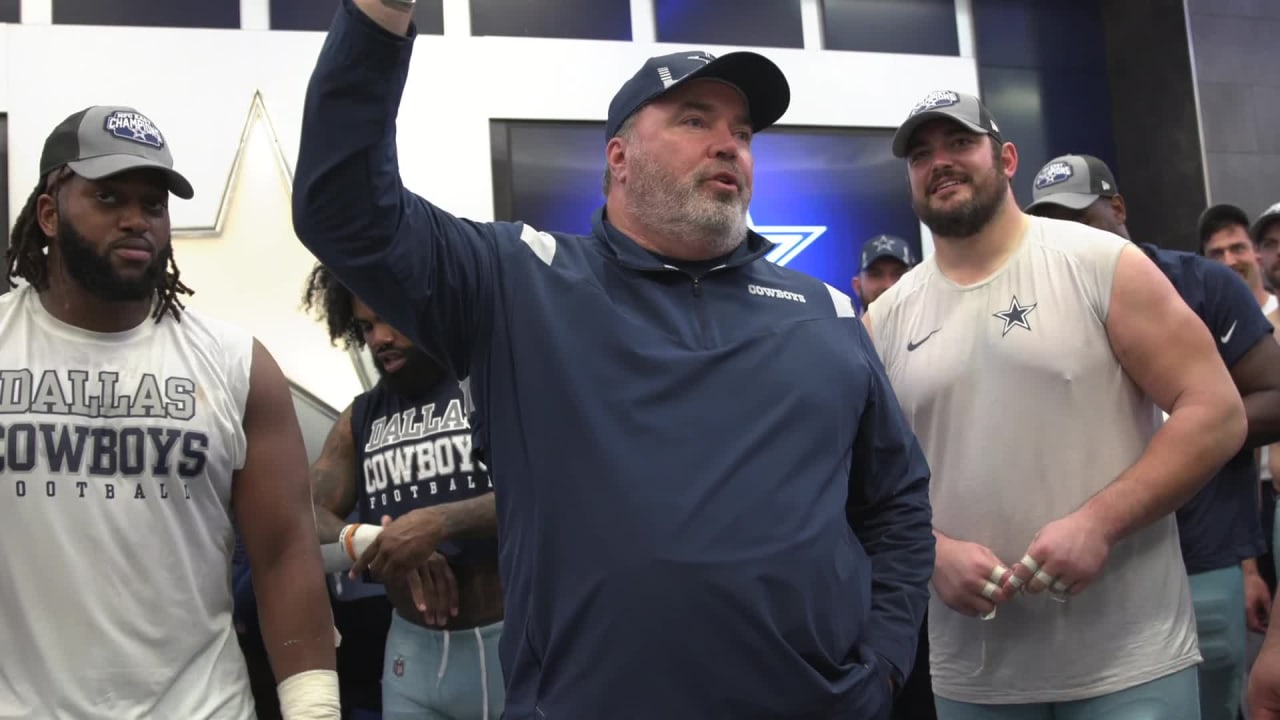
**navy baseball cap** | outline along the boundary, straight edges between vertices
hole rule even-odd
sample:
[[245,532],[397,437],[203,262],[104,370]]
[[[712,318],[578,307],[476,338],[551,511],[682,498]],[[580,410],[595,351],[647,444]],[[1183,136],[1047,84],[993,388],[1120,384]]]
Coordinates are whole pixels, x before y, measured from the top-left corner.
[[627,119],[644,106],[682,83],[699,78],[720,80],[737,88],[745,97],[754,132],[758,132],[772,125],[785,113],[790,101],[789,85],[783,73],[772,61],[757,53],[741,51],[717,57],[704,51],[685,51],[651,58],[619,89],[610,103],[606,125],[606,140],[613,138]]
[[1024,209],[1028,211],[1043,205],[1057,205],[1073,210],[1083,210],[1102,197],[1112,197],[1118,194],[1118,188],[1114,176],[1106,164],[1098,158],[1090,155],[1064,155],[1051,160],[1040,169],[1033,180],[1033,201]]
[[916,129],[923,124],[938,118],[946,118],[958,123],[973,132],[990,135],[999,142],[1001,138],[995,121],[989,110],[976,96],[949,90],[935,90],[924,97],[911,109],[906,120],[901,124],[895,133],[892,144],[893,155],[900,158],[906,157],[909,142]]
[[1212,233],[1234,225],[1241,225],[1247,232],[1251,226],[1247,213],[1238,206],[1223,203],[1214,205],[1206,209],[1201,215],[1198,222],[1199,241],[1201,253]]
[[164,136],[151,120],[133,108],[116,106],[92,106],[69,116],[57,125],[45,141],[40,162],[40,174],[42,178],[52,170],[66,166],[80,176],[94,181],[134,169],[149,168],[160,170],[166,175],[170,191],[179,198],[190,199],[194,194],[190,182],[173,168],[173,159]]
[[890,235],[879,235],[864,242],[861,258],[860,272],[866,270],[871,264],[883,258],[891,258],[899,261],[911,268],[914,264],[910,248],[906,240]]

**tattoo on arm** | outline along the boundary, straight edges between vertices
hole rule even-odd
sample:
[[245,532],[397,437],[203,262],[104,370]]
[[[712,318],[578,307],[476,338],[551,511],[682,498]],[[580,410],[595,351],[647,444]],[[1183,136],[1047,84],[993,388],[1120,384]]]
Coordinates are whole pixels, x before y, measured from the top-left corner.
[[349,406],[337,420],[326,439],[321,455],[311,467],[310,480],[319,542],[324,543],[336,542],[342,527],[346,524],[345,517],[354,509],[356,501],[356,479],[355,452],[351,424],[351,407]]

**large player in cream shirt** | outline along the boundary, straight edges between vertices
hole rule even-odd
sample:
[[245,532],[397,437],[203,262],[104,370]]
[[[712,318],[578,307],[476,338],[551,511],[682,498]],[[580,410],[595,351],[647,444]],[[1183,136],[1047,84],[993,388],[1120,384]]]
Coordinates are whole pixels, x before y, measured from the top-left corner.
[[[1150,260],[1119,237],[1075,224],[1028,217],[1018,209],[1008,182],[1017,168],[1017,149],[1001,140],[997,125],[976,97],[941,90],[917,104],[894,138],[894,153],[907,159],[914,208],[934,234],[936,252],[872,304],[866,319],[896,392],[934,471],[931,490],[937,553],[929,617],[932,673],[940,718],[1129,718],[1138,705],[1164,720],[1198,717],[1195,665],[1200,659],[1189,592],[1172,513],[1243,444],[1245,425],[1242,404],[1205,328]],[[1171,415],[1162,425],[1159,408]]]

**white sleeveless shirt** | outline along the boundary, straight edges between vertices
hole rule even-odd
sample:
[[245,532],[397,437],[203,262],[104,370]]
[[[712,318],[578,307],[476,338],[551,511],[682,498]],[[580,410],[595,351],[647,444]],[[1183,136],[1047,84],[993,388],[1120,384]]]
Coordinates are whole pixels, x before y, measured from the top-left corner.
[[244,664],[232,624],[230,569],[233,540],[230,507],[233,472],[244,465],[246,443],[242,422],[249,385],[253,337],[191,311],[183,311],[182,321],[148,319],[129,331],[105,335],[64,324],[47,313],[33,289],[25,286],[0,297],[0,542],[4,545],[0,609],[0,718],[244,720],[255,717]]
[[[872,334],[906,416],[922,444],[933,472],[930,493],[936,529],[952,538],[987,545],[1008,567],[1020,560],[1038,529],[1078,508],[1137,460],[1160,425],[1160,412],[1124,372],[1111,347],[1105,327],[1115,266],[1127,240],[1077,223],[1033,218],[1020,246],[1001,269],[982,282],[960,287],[941,274],[932,257],[910,272],[870,306]],[[1101,574],[1086,591],[1060,604],[1046,594],[1016,596],[988,622],[954,612],[934,594],[928,609],[933,687],[940,697],[971,703],[1021,703],[1071,701],[1116,692],[1194,665],[1200,660],[1190,592],[1172,514],[1116,543]]]

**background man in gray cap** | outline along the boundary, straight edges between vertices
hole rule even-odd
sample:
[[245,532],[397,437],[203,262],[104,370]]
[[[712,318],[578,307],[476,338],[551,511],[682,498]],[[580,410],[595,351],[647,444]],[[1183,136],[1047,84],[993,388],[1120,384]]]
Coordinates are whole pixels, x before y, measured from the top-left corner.
[[[1280,439],[1280,348],[1272,334],[1272,328],[1243,280],[1223,265],[1192,253],[1167,250],[1145,243],[1138,246],[1158,266],[1215,337],[1217,348],[1244,402],[1250,431],[1243,447],[1176,515],[1182,554],[1190,580],[1200,648],[1205,660],[1198,666],[1202,720],[1236,720],[1247,663],[1246,630],[1265,633],[1271,600],[1268,586],[1259,573],[1257,558],[1265,553],[1266,540],[1260,520],[1258,474],[1253,449]],[[1111,170],[1098,158],[1087,155],[1067,155],[1050,160],[1035,176],[1032,201],[1026,209],[1032,214],[1082,223],[1129,239],[1124,201]]]
[[648,60],[612,97],[605,126],[606,196],[589,236],[544,232],[522,223],[463,221],[403,188],[395,142],[396,113],[413,49],[410,1],[345,0],[333,23],[308,87],[293,198],[297,236],[371,309],[470,384],[475,404],[474,443],[493,472],[506,606],[501,652],[510,720],[550,718],[883,718],[889,711],[891,690],[910,670],[934,555],[927,500],[928,469],[847,294],[764,259],[772,245],[745,225],[753,178],[752,137],[782,117],[791,97],[786,79],[772,62],[754,53],[677,52]]
[[859,273],[852,280],[852,287],[864,312],[869,305],[886,290],[894,284],[912,267],[918,262],[906,241],[898,237],[887,235],[879,235],[866,241],[863,245]]
[[28,283],[0,298],[0,430],[4,438],[0,539],[6,546],[0,595],[1,716],[39,717],[56,710],[76,718],[253,718],[253,699],[232,621],[231,556],[236,519],[251,561],[266,644],[284,717],[339,718],[333,627],[310,501],[305,450],[286,379],[267,351],[249,334],[184,308],[177,296],[190,291],[180,283],[170,241],[169,197],[191,198],[191,184],[174,169],[168,141],[152,121],[131,107],[88,107],[56,126],[44,145],[37,182],[12,231],[8,275]]
[[1280,289],[1280,203],[1276,203],[1265,210],[1256,218],[1250,228],[1250,235],[1258,251],[1264,281],[1273,292]]
[[[939,90],[917,103],[894,136],[893,152],[906,159],[913,206],[934,234],[935,252],[876,301],[865,317],[904,411],[920,438],[934,471],[930,489],[938,551],[929,610],[930,664],[939,719],[993,718],[1131,718],[1134,706],[1164,720],[1199,718],[1195,665],[1200,661],[1190,594],[1172,516],[1242,444],[1246,430],[1244,408],[1207,330],[1143,253],[1120,237],[1082,225],[1028,216],[1017,207],[1010,183],[1019,157],[978,98],[963,93]],[[1157,405],[1171,416],[1161,425]]]

